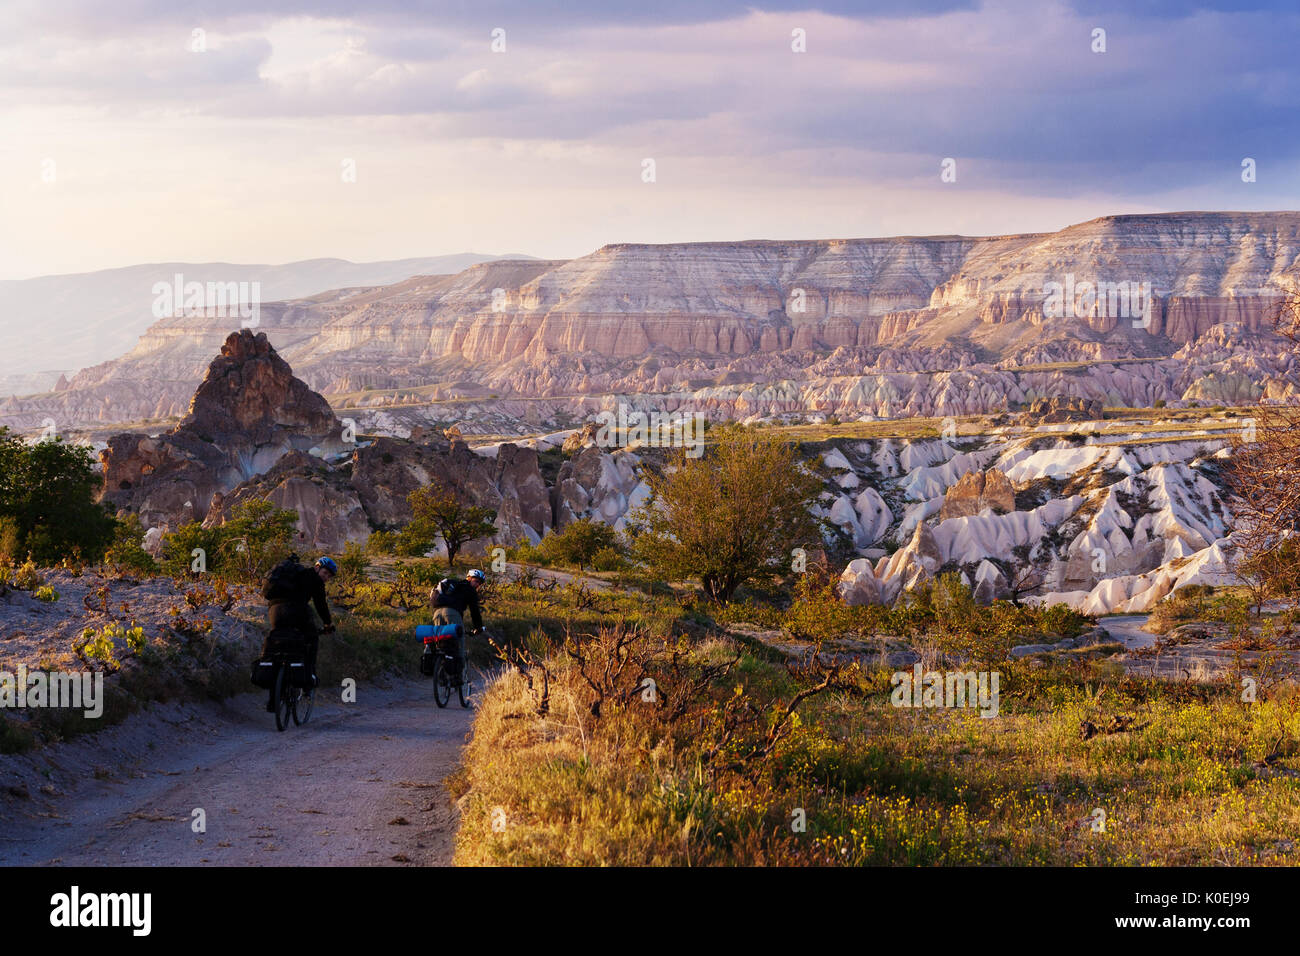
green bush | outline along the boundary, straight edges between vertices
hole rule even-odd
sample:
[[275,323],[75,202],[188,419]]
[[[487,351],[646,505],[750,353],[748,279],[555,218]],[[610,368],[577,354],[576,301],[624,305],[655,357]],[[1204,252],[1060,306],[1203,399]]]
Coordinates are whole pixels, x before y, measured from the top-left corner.
[[370,554],[379,556],[386,555],[394,555],[398,553],[399,539],[398,533],[391,531],[379,530],[371,533],[366,544],[366,551]]
[[[868,640],[888,635],[910,642],[933,640],[940,650],[962,658],[994,663],[1005,659],[1015,644],[1050,642],[1075,636],[1092,624],[1090,619],[1060,604],[1044,608],[999,601],[985,607],[976,604],[957,573],[947,573],[902,595],[894,606],[871,605],[847,606],[840,596],[834,580],[811,572],[800,577],[795,586],[792,604],[779,617],[779,626],[796,639],[810,641],[841,637]],[[750,616],[755,623],[774,626],[771,611]],[[745,620],[745,610],[739,610],[736,619]]]
[[338,560],[341,576],[344,582],[359,581],[364,579],[368,564],[366,549],[355,542],[348,542]]
[[193,552],[201,550],[204,563],[202,570],[215,573],[223,572],[221,530],[216,528],[204,528],[197,522],[190,522],[180,526],[174,531],[164,535],[161,543],[160,564],[164,573],[176,577],[181,577],[196,573],[194,565],[198,559]]
[[145,530],[138,515],[133,513],[124,513],[116,518],[112,542],[106,550],[104,561],[109,567],[118,572],[153,574],[159,570],[158,562],[142,546]]
[[12,587],[19,590],[34,591],[41,587],[45,582],[36,564],[30,556],[21,564],[17,564],[7,555],[0,552],[0,594],[7,587]]
[[598,551],[592,556],[591,563],[595,570],[603,572],[612,572],[624,570],[629,567],[629,563],[623,555],[616,549],[612,547],[606,547]]
[[592,565],[596,555],[604,551],[617,553],[615,532],[611,526],[589,518],[585,518],[570,523],[563,530],[546,535],[536,548],[546,559],[541,563],[551,563],[574,566],[583,570]]
[[[250,499],[235,506],[229,519],[221,526],[206,528],[196,522],[190,522],[163,536],[160,563],[165,574],[180,577],[202,572],[222,575],[237,582],[253,584],[261,581],[273,566],[285,558],[292,550],[298,518],[297,511],[277,508],[270,500]],[[202,568],[194,567],[199,560],[194,551],[202,551]]]

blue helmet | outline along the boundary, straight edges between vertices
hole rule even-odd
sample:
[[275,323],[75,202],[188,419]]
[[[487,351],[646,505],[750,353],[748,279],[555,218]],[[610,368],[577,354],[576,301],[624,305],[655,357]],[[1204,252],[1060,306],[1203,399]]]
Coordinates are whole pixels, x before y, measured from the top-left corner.
[[324,568],[333,575],[338,575],[338,567],[336,562],[328,556],[322,556],[315,561],[315,566]]
[[477,580],[481,582],[485,580],[485,575],[481,570],[473,569],[466,574],[466,578],[469,580]]

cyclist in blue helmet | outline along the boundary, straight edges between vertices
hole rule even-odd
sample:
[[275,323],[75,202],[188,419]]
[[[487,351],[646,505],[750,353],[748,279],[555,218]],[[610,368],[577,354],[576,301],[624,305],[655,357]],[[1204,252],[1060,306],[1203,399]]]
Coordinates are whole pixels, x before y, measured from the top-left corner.
[[[321,632],[327,634],[335,632],[324,585],[339,573],[337,563],[328,556],[319,557],[310,569],[298,563],[296,554],[291,556],[271,571],[263,593],[268,600],[268,620],[272,633],[282,629],[297,630],[307,642],[308,650],[306,663],[315,683],[319,683],[315,676],[319,637],[311,611],[313,605],[324,626]],[[274,710],[273,694],[267,705],[268,710]]]

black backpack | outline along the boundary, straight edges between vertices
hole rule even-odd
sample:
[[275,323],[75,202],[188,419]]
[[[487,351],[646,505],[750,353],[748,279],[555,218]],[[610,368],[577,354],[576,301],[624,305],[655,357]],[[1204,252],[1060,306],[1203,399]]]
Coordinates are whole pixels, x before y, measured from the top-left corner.
[[438,582],[434,590],[434,601],[437,606],[449,606],[449,602],[453,596],[455,591],[456,581],[449,578],[444,578]]
[[300,575],[305,569],[298,561],[296,555],[291,555],[271,570],[265,580],[262,592],[264,598],[271,601],[280,600],[294,600],[300,596]]

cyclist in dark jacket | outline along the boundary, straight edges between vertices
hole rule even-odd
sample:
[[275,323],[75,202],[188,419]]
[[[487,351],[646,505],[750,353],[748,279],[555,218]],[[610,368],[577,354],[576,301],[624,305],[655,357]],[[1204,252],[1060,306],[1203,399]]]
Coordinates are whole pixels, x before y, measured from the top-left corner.
[[445,593],[436,587],[430,591],[430,600],[433,607],[433,624],[454,624],[457,628],[457,674],[459,675],[466,659],[464,616],[467,609],[470,613],[473,623],[472,633],[479,633],[483,628],[478,592],[485,578],[482,571],[475,569],[468,572],[465,580],[449,580],[450,589]]
[[[308,647],[306,663],[315,683],[316,665],[319,637],[311,611],[313,605],[324,626],[323,633],[333,633],[334,628],[327,600],[325,584],[337,574],[337,563],[327,556],[319,558],[312,568],[300,567],[294,574],[291,597],[271,599],[268,605],[268,622],[272,631],[288,629],[296,631],[306,639]],[[274,690],[272,688],[266,709],[274,711]]]

